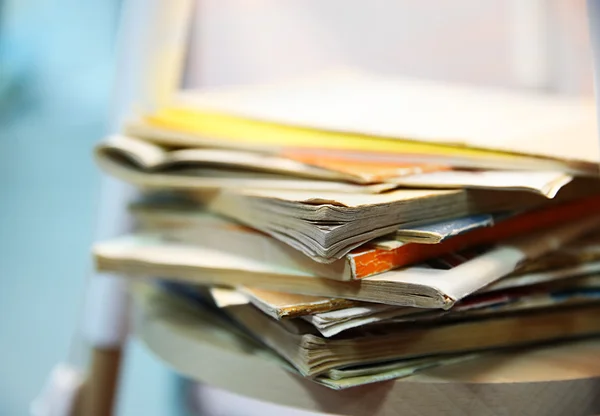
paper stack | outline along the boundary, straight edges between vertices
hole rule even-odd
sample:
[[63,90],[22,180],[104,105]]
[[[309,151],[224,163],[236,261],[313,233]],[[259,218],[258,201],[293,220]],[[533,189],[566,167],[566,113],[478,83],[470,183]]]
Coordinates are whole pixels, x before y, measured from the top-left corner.
[[95,245],[96,268],[134,278],[144,277],[171,283],[158,285],[167,295],[184,298],[228,331],[243,331],[275,351],[299,374],[336,389],[408,375],[422,368],[468,359],[495,349],[562,341],[600,334],[600,182],[596,179],[598,154],[594,107],[586,102],[409,80],[389,80],[353,73],[277,86],[227,89],[182,95],[170,106],[131,121],[120,136],[110,137],[98,146],[95,159],[106,172],[140,187],[141,196],[130,208],[137,225],[135,233]]

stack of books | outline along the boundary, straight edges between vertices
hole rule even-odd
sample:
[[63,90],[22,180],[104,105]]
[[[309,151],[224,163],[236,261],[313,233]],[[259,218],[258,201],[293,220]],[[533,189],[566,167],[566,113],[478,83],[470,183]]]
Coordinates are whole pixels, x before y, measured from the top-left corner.
[[129,208],[137,226],[133,233],[94,245],[96,269],[154,283],[164,293],[184,300],[228,330],[244,332],[283,357],[289,369],[335,390],[405,376],[424,368],[460,361],[502,348],[527,347],[600,335],[600,182],[597,178],[599,156],[594,107],[591,103],[553,97],[410,80],[384,79],[351,72],[269,87],[231,88],[180,94],[169,107],[139,115],[126,125],[121,135],[109,137],[96,148],[96,161],[105,172],[139,187],[141,196]]

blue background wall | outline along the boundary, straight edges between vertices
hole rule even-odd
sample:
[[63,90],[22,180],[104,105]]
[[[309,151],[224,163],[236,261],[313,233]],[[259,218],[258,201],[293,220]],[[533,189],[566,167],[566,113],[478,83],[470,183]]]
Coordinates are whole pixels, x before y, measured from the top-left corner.
[[[111,92],[114,48],[119,2],[106,0],[93,2],[74,1],[11,0],[2,2],[0,29],[0,363],[0,415],[26,415],[31,401],[40,390],[54,364],[65,358],[80,314],[85,282],[91,270],[89,249],[93,236],[96,204],[98,199],[99,176],[91,160],[91,147],[105,132],[108,100]],[[134,342],[129,348],[119,409],[119,415],[166,415],[172,413],[173,383],[168,371]]]

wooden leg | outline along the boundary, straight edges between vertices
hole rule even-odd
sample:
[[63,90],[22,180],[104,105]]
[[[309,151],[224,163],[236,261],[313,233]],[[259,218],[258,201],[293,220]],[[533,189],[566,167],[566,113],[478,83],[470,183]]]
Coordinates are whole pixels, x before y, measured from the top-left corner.
[[86,416],[110,416],[114,414],[115,398],[119,381],[119,373],[122,353],[121,349],[107,349],[93,348],[92,353],[89,371],[82,394],[81,406],[77,406],[82,410],[77,415]]

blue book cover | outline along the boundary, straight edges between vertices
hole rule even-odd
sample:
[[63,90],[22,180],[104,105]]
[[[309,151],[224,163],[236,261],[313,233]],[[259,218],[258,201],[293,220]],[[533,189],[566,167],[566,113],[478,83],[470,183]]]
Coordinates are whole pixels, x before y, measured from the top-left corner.
[[443,241],[447,239],[479,228],[491,226],[513,215],[509,213],[498,213],[496,214],[485,214],[475,215],[442,221],[415,227],[403,228],[399,229],[396,233],[396,239],[403,242],[414,242],[426,244],[435,244]]

